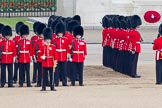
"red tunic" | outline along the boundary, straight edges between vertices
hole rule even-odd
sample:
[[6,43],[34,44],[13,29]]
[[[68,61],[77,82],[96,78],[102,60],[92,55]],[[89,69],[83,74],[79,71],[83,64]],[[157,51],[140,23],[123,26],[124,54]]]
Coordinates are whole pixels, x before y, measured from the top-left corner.
[[54,60],[57,60],[57,55],[55,46],[52,44],[51,43],[48,47],[46,44],[42,47],[41,52],[41,56],[45,56],[47,58],[44,60],[42,60],[42,67],[53,67],[54,65]]
[[66,61],[67,59],[67,53],[69,53],[68,40],[66,37],[61,37],[63,38],[56,38],[54,42],[54,46],[55,45],[58,58],[58,61]]
[[44,40],[43,39],[39,39],[34,45],[34,49],[33,54],[37,61],[38,62],[42,62],[41,55],[41,50],[43,46],[44,48]]
[[75,40],[77,39],[73,40],[74,44],[72,51],[73,51],[72,54],[72,61],[75,62],[84,62],[85,56],[87,55],[87,51],[86,42],[82,40]]
[[141,51],[140,38],[140,34],[136,29],[132,29],[131,31],[130,29],[130,35],[132,46],[132,50],[133,50],[138,53],[142,52]]
[[0,45],[2,49],[1,63],[7,63],[5,64],[13,63],[13,58],[16,57],[16,48],[15,43],[11,40],[6,40],[8,41],[5,40],[3,41],[2,41]]
[[31,41],[26,39],[27,40],[21,39],[18,44],[18,47],[21,49],[17,52],[19,53],[18,56],[18,62],[21,63],[30,63],[30,57],[32,57],[33,56],[32,51],[33,47],[32,49]]
[[160,37],[154,40],[153,50],[156,50],[156,58],[154,59],[158,60],[162,59],[162,37]]

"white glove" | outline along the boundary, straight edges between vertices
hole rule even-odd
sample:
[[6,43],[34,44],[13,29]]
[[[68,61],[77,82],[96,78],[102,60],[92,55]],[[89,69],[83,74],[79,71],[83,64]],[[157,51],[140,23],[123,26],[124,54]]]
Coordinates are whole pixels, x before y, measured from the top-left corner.
[[72,62],[72,58],[70,58],[69,61]]
[[67,54],[67,61],[70,61],[71,57],[71,55],[69,54]]
[[16,57],[14,57],[13,60],[14,64],[16,61]]
[[31,55],[30,58],[30,62],[34,61],[33,60]]
[[84,59],[84,62],[86,62],[86,59]]
[[46,56],[42,55],[44,56],[41,56],[41,59],[44,60],[46,59]]

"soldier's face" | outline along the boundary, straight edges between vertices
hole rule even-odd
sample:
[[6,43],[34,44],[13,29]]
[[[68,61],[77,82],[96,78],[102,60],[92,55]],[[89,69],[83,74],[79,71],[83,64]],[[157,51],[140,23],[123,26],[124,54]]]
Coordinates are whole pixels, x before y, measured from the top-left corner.
[[23,35],[22,37],[23,39],[27,39],[27,35]]
[[47,39],[44,41],[48,44],[51,43],[51,39]]
[[61,37],[59,38],[63,37],[63,33],[58,33],[58,37]]
[[77,35],[76,37],[77,39],[81,39],[81,35]]
[[5,37],[7,40],[10,39],[10,36],[5,36]]

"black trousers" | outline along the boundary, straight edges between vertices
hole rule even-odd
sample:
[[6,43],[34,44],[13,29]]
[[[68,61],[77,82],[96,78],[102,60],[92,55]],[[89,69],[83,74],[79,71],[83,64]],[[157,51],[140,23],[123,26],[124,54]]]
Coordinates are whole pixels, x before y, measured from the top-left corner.
[[12,82],[13,78],[13,64],[12,63],[8,64],[1,63],[1,86],[4,86],[6,82],[6,68],[7,66],[8,74],[8,86],[12,86],[13,84],[13,80]]
[[37,63],[33,62],[33,77],[32,81],[35,82],[37,81],[37,68],[38,70],[37,65],[38,67]]
[[129,71],[129,65],[130,55],[129,51],[122,51],[124,52],[123,63],[123,73],[127,75],[128,75]]
[[116,72],[117,70],[117,64],[118,60],[117,59],[118,53],[118,49],[114,48],[112,51],[112,70],[113,68]]
[[57,85],[58,87],[60,79],[62,80],[62,84],[63,86],[67,85],[67,62],[65,61],[63,62],[58,62],[56,69],[55,76],[54,74],[55,78],[55,85]]
[[[38,79],[37,84],[41,84],[42,80],[42,72],[43,74],[42,69],[42,63],[41,62],[37,62],[38,74]],[[47,78],[47,80],[48,80],[48,79]]]
[[67,64],[67,77],[71,80],[72,68],[72,63],[68,61]]
[[157,84],[161,84],[162,82],[162,60],[156,60],[156,82]]
[[79,85],[83,85],[83,69],[84,63],[83,62],[79,63],[77,62],[73,62],[72,66],[73,65],[72,77],[71,81],[72,85],[75,85],[75,81],[77,73],[78,71],[79,77]]
[[131,54],[130,61],[129,59],[130,67],[130,71],[129,75],[132,76],[136,75],[137,73],[137,66],[139,53],[134,53],[136,54]]
[[30,80],[30,63],[19,63],[19,84],[23,86],[24,80],[25,79],[24,74],[25,74],[27,82],[27,86],[30,86],[31,85]]
[[43,80],[42,89],[46,90],[46,87],[48,74],[49,72],[50,80],[50,88],[53,89],[54,89],[54,79],[53,81],[54,77],[53,72],[53,67],[48,67],[50,68],[43,67]]
[[18,77],[18,73],[19,67],[18,63],[14,63],[14,75],[13,80],[16,81],[17,81]]
[[107,47],[105,45],[103,48],[103,61],[102,59],[103,66],[107,66],[107,56],[108,58],[107,51]]

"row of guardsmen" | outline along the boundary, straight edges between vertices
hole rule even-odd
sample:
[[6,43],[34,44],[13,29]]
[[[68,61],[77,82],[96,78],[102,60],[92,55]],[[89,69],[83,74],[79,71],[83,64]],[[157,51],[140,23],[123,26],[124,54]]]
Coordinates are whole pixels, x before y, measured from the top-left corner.
[[[33,62],[33,83],[37,83],[36,87],[42,87],[41,91],[46,91],[46,86],[50,86],[51,91],[56,91],[55,86],[59,86],[59,82],[62,81],[62,86],[68,86],[67,79],[68,77],[71,82],[70,86],[75,86],[75,83],[78,79],[79,83],[79,86],[83,86],[83,71],[84,63],[87,52],[86,43],[83,38],[84,30],[81,24],[80,16],[78,14],[72,18],[68,17],[69,18],[64,18],[60,16],[53,16],[49,18],[49,23],[47,28],[44,23],[38,22],[33,23],[33,30],[35,34],[30,40],[28,39],[29,31],[29,27],[22,22],[17,22],[15,27],[17,35],[12,39],[9,38],[12,36],[12,30],[10,26],[6,25],[0,24],[0,44],[1,78],[1,87],[4,88],[6,81],[6,67],[8,72],[8,87],[14,87],[13,84],[19,82],[19,87],[22,87],[25,82],[27,83],[27,87],[31,87],[30,74],[30,62]],[[14,62],[14,68],[12,67]],[[19,78],[17,77],[19,73]]]
[[142,40],[143,41],[141,37],[139,32],[137,30],[142,23],[141,18],[137,15],[130,16],[112,15],[107,15],[103,17],[102,22],[103,29],[102,33],[102,37],[103,55],[103,64],[104,66],[112,68],[113,70],[130,76],[134,78],[140,78],[140,75],[137,74],[137,66],[139,53],[141,52],[141,48],[140,44]]

